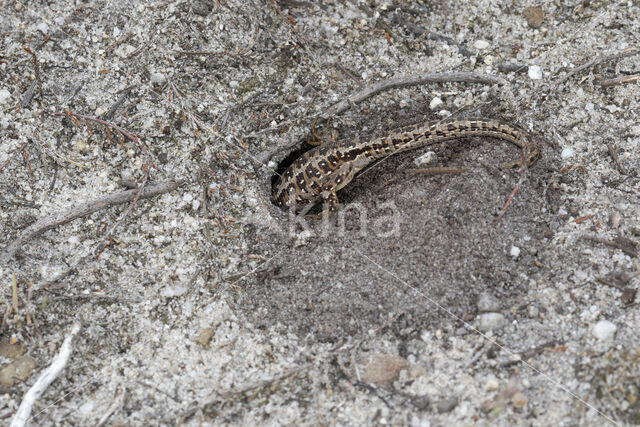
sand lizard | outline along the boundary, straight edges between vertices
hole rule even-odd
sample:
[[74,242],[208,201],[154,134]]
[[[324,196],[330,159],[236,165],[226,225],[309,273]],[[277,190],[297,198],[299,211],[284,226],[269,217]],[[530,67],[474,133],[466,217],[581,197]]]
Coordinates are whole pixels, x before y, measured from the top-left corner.
[[[348,184],[358,172],[368,165],[386,156],[450,140],[475,136],[486,136],[505,140],[521,148],[523,152],[522,158],[526,160],[527,167],[537,160],[539,153],[537,146],[528,133],[500,120],[488,119],[472,119],[464,120],[448,119],[395,129],[385,136],[362,142],[359,138],[327,143],[314,148],[299,157],[277,178],[272,188],[272,202],[279,207],[293,207],[297,210],[306,207],[310,207],[320,202],[326,203],[324,209],[335,213],[338,209],[338,200],[336,192]],[[521,167],[522,161],[518,160],[504,165],[511,168]]]

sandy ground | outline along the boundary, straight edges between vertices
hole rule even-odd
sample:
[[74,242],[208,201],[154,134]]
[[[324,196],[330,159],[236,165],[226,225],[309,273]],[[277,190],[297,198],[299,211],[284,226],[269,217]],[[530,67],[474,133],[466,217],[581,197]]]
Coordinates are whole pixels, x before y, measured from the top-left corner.
[[[9,423],[30,386],[53,359],[75,323],[81,326],[65,369],[34,405],[30,425],[388,424],[401,425],[591,425],[640,423],[640,312],[634,295],[639,283],[640,85],[632,76],[640,71],[640,3],[636,1],[533,2],[507,1],[275,1],[89,2],[5,2],[0,3],[0,270],[3,320],[0,331],[0,421]],[[432,83],[383,91],[315,126],[323,140],[376,137],[398,126],[454,116],[500,118],[531,132],[540,147],[541,158],[523,174],[500,167],[518,156],[518,149],[492,138],[470,138],[393,156],[366,170],[339,194],[343,215],[334,222],[293,221],[268,201],[273,175],[307,148],[314,119],[365,86],[400,75],[470,71],[502,78],[502,84]],[[463,174],[430,176],[407,173],[425,156],[436,166],[470,166]],[[177,181],[178,188],[143,198],[155,184]],[[62,224],[65,212],[85,207],[85,215]],[[129,187],[128,199],[97,205],[96,200],[112,200]],[[497,219],[516,184],[518,188],[501,220]],[[603,81],[626,77],[633,81],[602,86]],[[52,227],[29,233],[48,220]]]

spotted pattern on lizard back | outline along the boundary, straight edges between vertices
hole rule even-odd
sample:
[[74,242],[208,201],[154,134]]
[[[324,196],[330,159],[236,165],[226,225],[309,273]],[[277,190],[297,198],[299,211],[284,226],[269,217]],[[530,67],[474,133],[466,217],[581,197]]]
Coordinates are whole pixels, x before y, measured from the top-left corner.
[[[358,172],[368,165],[386,156],[438,143],[444,141],[475,136],[487,136],[507,141],[521,148],[527,166],[533,164],[538,158],[539,150],[529,134],[518,128],[499,120],[489,119],[480,119],[458,120],[451,119],[395,129],[385,136],[366,141],[357,138],[323,144],[305,153],[295,160],[277,179],[272,188],[272,202],[279,207],[294,207],[297,211],[321,202],[325,203],[325,209],[334,212],[338,210],[338,201],[336,192],[348,184]],[[523,161],[519,160],[504,165],[511,168],[520,167]]]

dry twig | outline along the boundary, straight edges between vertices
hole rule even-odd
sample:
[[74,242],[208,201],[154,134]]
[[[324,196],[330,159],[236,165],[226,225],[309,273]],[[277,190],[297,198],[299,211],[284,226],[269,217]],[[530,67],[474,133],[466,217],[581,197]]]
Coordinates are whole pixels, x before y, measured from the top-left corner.
[[624,175],[628,175],[626,169],[622,163],[621,162],[617,154],[617,148],[616,146],[612,144],[608,144],[607,147],[610,155],[617,167],[620,173]]
[[352,105],[360,103],[370,97],[386,90],[421,85],[427,83],[461,82],[491,84],[501,84],[506,82],[503,78],[491,75],[469,72],[456,72],[452,73],[425,73],[396,77],[380,81],[364,88],[352,95],[328,108],[319,116],[321,120],[326,120],[349,109]]
[[600,83],[602,87],[610,87],[626,83],[632,83],[630,82],[640,81],[640,73],[632,74],[633,75],[623,76],[617,77],[612,79],[604,80]]
[[595,65],[608,61],[631,56],[635,55],[640,53],[640,48],[636,48],[632,48],[626,49],[618,53],[609,55],[600,55],[592,59],[573,69],[567,73],[563,76],[557,79],[552,83],[551,88],[555,88],[562,83],[574,75],[583,71]]
[[84,203],[61,214],[56,214],[42,218],[27,228],[10,244],[6,248],[4,252],[0,255],[0,259],[8,259],[13,257],[19,248],[32,239],[44,232],[77,219],[91,214],[99,210],[107,208],[131,201],[137,197],[141,199],[151,198],[157,195],[173,191],[181,185],[185,181],[180,180],[178,181],[167,181],[156,184],[146,186],[141,193],[138,189],[128,190],[113,194],[88,202]]

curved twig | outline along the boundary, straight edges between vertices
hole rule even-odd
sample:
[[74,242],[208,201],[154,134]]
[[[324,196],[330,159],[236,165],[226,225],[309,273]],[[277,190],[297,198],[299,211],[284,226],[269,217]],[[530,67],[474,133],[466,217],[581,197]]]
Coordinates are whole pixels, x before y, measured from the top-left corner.
[[137,197],[141,199],[151,198],[157,195],[172,191],[179,187],[185,181],[179,180],[177,181],[167,181],[151,185],[147,185],[141,193],[139,189],[128,190],[116,193],[81,204],[65,212],[48,216],[40,219],[26,229],[11,243],[6,247],[3,253],[0,253],[0,259],[8,259],[13,257],[19,248],[32,239],[44,232],[77,219],[91,214],[99,210],[125,203],[133,200]]

